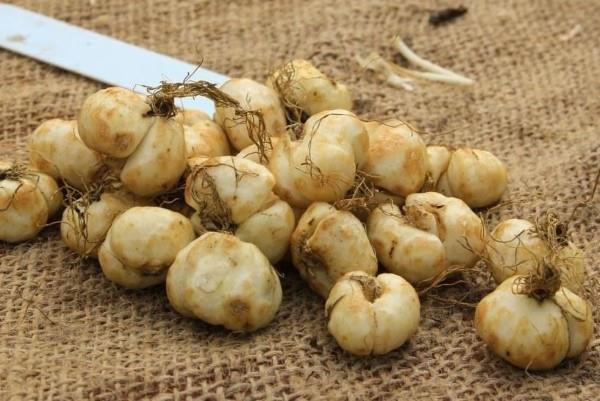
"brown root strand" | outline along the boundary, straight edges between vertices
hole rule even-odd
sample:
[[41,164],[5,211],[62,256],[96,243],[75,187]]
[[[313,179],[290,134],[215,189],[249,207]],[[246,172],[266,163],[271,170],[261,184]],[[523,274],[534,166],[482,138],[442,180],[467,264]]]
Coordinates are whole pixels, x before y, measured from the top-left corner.
[[153,202],[159,207],[170,209],[168,208],[173,205],[180,201],[185,200],[185,192],[186,182],[185,177],[192,171],[188,166],[180,179],[176,185],[168,191],[161,194],[153,198]]
[[284,107],[288,132],[290,132],[292,139],[297,139],[301,137],[303,124],[309,117],[305,111],[292,99],[291,93],[293,92],[296,78],[296,71],[294,65],[290,62],[277,70],[277,76],[273,81],[273,86],[279,96]]
[[[475,250],[467,238],[463,236],[463,242],[459,243],[463,248],[471,252],[479,258],[478,262],[471,267],[467,267],[463,265],[453,265],[448,267],[429,280],[425,280],[414,285],[418,292],[419,296],[427,295],[446,304],[473,307],[477,304],[482,295],[488,292],[484,287],[494,288],[495,284],[490,272],[486,267],[488,260],[484,252],[479,252]],[[465,285],[468,289],[458,300],[452,299],[445,299],[431,294],[432,291],[446,287],[454,287],[461,284]],[[473,304],[464,301],[474,294],[477,299]],[[483,228],[481,235],[485,235],[485,226],[483,216],[481,216]],[[448,280],[452,278],[456,278],[456,280]]]
[[[416,284],[415,287],[420,297],[425,296],[443,305],[444,308],[450,308],[456,306],[475,308],[482,297],[489,293],[494,286],[493,279],[489,273],[479,263],[469,269],[462,266],[451,266],[446,269],[431,279]],[[445,289],[456,289],[458,286],[460,295],[452,298],[447,296],[439,295]]]
[[18,163],[10,163],[10,167],[0,169],[0,180],[8,180],[17,181],[20,179],[24,178],[29,175],[30,175],[29,170],[24,164]]
[[308,236],[304,235],[298,242],[296,246],[299,257],[305,267],[307,274],[312,277],[316,277],[315,271],[322,270],[324,269],[325,264],[318,254],[314,252],[308,244]]
[[468,293],[463,294],[459,299],[454,299],[440,296],[431,294],[427,294],[429,298],[445,306],[441,308],[450,308],[456,306],[471,308],[476,308],[479,302],[467,302],[463,300],[467,298],[472,294]]
[[[32,183],[37,187],[40,178],[30,170],[26,165],[16,162],[11,162],[8,167],[0,168],[0,181],[6,180],[19,182],[6,206],[0,208],[0,213],[10,209],[19,191],[23,185],[23,180],[26,180]],[[1,186],[0,189],[4,189]]]
[[434,182],[432,174],[428,171],[426,174],[426,178],[424,183],[419,192],[423,193],[430,192],[435,192],[436,190],[437,184],[438,183]]
[[266,155],[268,151],[272,149],[271,139],[267,132],[262,112],[258,110],[247,110],[243,108],[239,102],[218,88],[217,85],[206,81],[195,81],[189,80],[190,74],[183,82],[173,83],[162,81],[160,85],[155,87],[146,87],[149,94],[148,101],[150,108],[148,115],[169,118],[174,117],[177,113],[177,108],[175,104],[175,98],[203,96],[214,102],[216,107],[233,108],[234,117],[230,121],[235,125],[243,125],[247,128],[248,135],[253,144],[257,146],[261,163],[268,160]]
[[420,296],[424,295],[437,288],[452,286],[463,283],[468,283],[461,278],[455,281],[448,281],[449,278],[457,276],[459,273],[472,272],[476,272],[480,270],[475,267],[467,268],[461,265],[453,265],[446,268],[430,279],[421,281],[421,282],[414,284]]
[[[78,189],[63,181],[63,187],[65,190],[65,194],[63,202],[64,206],[71,209],[75,215],[74,230],[80,232],[85,244],[90,243],[88,235],[88,209],[93,203],[99,201],[103,192],[112,192],[117,191],[123,186],[118,178],[114,176],[108,168],[104,168],[99,174],[96,181],[82,190]],[[85,259],[90,255],[81,255],[81,260]]]
[[30,308],[37,310],[42,316],[46,320],[53,325],[60,326],[60,324],[49,317],[49,315],[40,308],[35,300],[35,295],[36,297],[39,287],[35,287],[32,294],[30,298],[26,298],[21,292],[19,296],[24,303],[26,304],[23,315],[23,320],[28,314]]
[[349,280],[356,282],[360,285],[362,291],[364,296],[368,301],[372,303],[382,295],[383,289],[375,277],[370,276],[356,275],[350,275]]
[[523,276],[517,277],[513,283],[512,289],[513,293],[527,295],[541,302],[545,299],[552,297],[561,287],[560,271],[551,263],[547,259],[544,262],[540,263],[535,271]]
[[[220,196],[213,178],[208,173],[206,168],[199,168],[192,172],[193,182],[200,182],[200,187],[201,191],[197,191],[194,187],[192,190],[192,197],[194,201],[198,206],[198,212],[201,218],[202,225],[206,227],[209,231],[216,231],[231,232],[235,231],[232,220],[230,210]],[[209,194],[208,198],[205,193]]]
[[366,218],[377,205],[375,198],[375,196],[378,191],[373,182],[374,176],[360,170],[356,170],[354,183],[352,187],[347,193],[344,199],[338,200],[333,205],[336,209],[353,213],[357,216]]
[[535,232],[549,247],[552,252],[556,252],[561,248],[568,244],[568,225],[561,220],[557,214],[551,211],[547,211],[536,217],[535,222]]
[[208,169],[220,166],[228,167],[234,170],[235,178],[236,187],[245,176],[254,176],[254,173],[237,169],[235,165],[235,159],[232,157],[232,165],[226,163],[210,162],[206,162],[198,166],[193,167],[190,176],[192,184],[191,189],[191,197],[198,206],[198,212],[201,218],[202,224],[210,231],[217,231],[231,233],[235,232],[236,226],[233,222],[230,209],[220,196],[214,179],[209,173]]

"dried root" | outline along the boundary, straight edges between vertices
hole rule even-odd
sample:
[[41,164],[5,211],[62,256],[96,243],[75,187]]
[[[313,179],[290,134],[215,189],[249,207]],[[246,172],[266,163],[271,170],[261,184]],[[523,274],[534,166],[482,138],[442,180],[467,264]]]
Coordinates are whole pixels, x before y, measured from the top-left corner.
[[192,191],[192,198],[198,205],[198,211],[203,225],[209,231],[218,231],[231,233],[235,231],[235,227],[231,217],[231,212],[229,208],[221,198],[218,192],[215,181],[208,173],[207,166],[200,166],[193,169],[191,176],[194,183],[199,183],[194,185]]
[[229,233],[234,233],[237,227],[232,218],[232,214],[229,207],[219,194],[216,182],[209,172],[209,169],[220,166],[224,166],[233,169],[235,176],[235,185],[237,186],[242,178],[249,175],[255,175],[251,172],[238,170],[235,165],[235,159],[232,159],[233,165],[225,163],[213,162],[209,161],[193,167],[190,176],[192,200],[198,205],[196,207],[201,220],[202,225],[209,231],[215,231]]
[[345,198],[337,201],[333,204],[336,209],[351,212],[364,221],[370,213],[378,204],[374,197],[378,191],[372,180],[375,177],[363,171],[357,169],[355,176],[354,184],[347,194]]
[[183,82],[177,83],[173,83],[162,81],[160,85],[155,87],[146,87],[149,94],[148,99],[150,110],[148,115],[167,118],[171,118],[175,116],[177,112],[177,108],[175,105],[175,98],[202,96],[211,99],[217,107],[233,108],[234,112],[232,123],[245,125],[250,139],[257,147],[260,157],[261,163],[267,159],[266,155],[268,150],[272,149],[271,139],[266,130],[265,122],[262,113],[257,110],[247,110],[242,107],[240,103],[219,89],[215,84],[205,81],[191,81],[188,76]]
[[550,262],[546,260],[538,265],[538,269],[535,271],[523,276],[520,276],[514,281],[512,291],[516,294],[522,294],[527,295],[541,302],[545,299],[552,297],[561,287],[560,271]]
[[[100,200],[102,193],[117,191],[121,189],[122,185],[118,178],[113,175],[108,168],[104,168],[99,177],[92,185],[88,186],[83,190],[78,189],[65,182],[64,183],[65,194],[64,199],[64,206],[71,209],[75,215],[73,231],[81,233],[84,243],[93,243],[89,240],[88,231],[88,209],[93,203]],[[82,259],[86,259],[88,255],[82,255]]]
[[300,138],[302,134],[303,124],[309,116],[293,99],[293,96],[289,96],[297,89],[294,86],[296,75],[295,67],[292,63],[288,63],[279,69],[276,78],[271,82],[275,90],[280,96],[280,98],[284,106],[288,131],[291,135],[291,138],[295,140]]
[[[27,180],[32,183],[37,187],[39,178],[36,174],[32,173],[30,169],[24,164],[16,162],[0,162],[0,181],[7,180],[19,182],[17,186],[8,202],[3,206],[0,207],[0,212],[8,210],[12,205],[14,200],[22,186],[23,185],[22,180]],[[0,190],[2,190],[1,185]]]
[[354,274],[349,276],[349,280],[356,282],[360,285],[362,291],[364,296],[369,302],[373,302],[381,296],[383,292],[383,289],[376,278],[371,276]]
[[[21,181],[22,179],[27,177],[28,172],[27,167],[23,165],[18,163],[2,163],[0,166],[0,181],[6,180],[15,181],[19,182],[19,183],[8,202],[2,207],[0,207],[0,212],[6,211],[11,207],[16,196],[18,192],[23,185]],[[2,188],[0,186],[0,191]]]
[[10,180],[17,181],[30,175],[28,168],[24,165],[20,163],[2,163],[0,166],[0,180]]

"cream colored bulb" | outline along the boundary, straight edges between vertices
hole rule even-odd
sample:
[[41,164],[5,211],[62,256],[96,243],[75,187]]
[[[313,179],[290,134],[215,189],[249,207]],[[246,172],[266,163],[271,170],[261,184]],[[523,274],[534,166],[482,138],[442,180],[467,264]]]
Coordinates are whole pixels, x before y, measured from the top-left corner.
[[144,197],[153,197],[168,191],[176,185],[186,168],[185,143],[183,128],[178,122],[169,119],[157,118],[148,130],[136,149],[127,159],[120,173],[120,177],[125,189],[136,195]]
[[48,207],[45,199],[42,193],[35,184],[30,181],[25,179],[15,180],[4,179],[0,181],[0,240],[12,243],[20,242],[34,238],[41,230],[46,223],[48,218]]
[[29,136],[27,144],[31,168],[50,175],[55,179],[61,178],[75,188],[83,190],[96,179],[103,166],[103,159],[101,154],[88,148],[80,138],[77,127],[77,121],[70,121],[58,119],[52,119],[43,123]]
[[486,242],[486,252],[489,268],[496,282],[501,283],[511,276],[518,275],[523,275],[536,272],[545,262],[551,263],[560,271],[562,284],[576,293],[580,293],[586,276],[584,255],[582,251],[570,242],[563,246],[556,248],[551,254],[549,245],[538,235],[534,224],[527,220],[519,219],[508,219],[499,223],[490,234]]
[[60,208],[63,198],[57,184],[51,176],[39,172],[16,167],[10,162],[0,161],[0,241],[15,243],[20,242],[34,238],[42,229],[53,214]]
[[472,208],[486,207],[498,202],[507,187],[507,174],[506,167],[498,158],[488,151],[468,148],[461,148],[453,150],[438,146],[428,147],[429,173],[435,188],[440,192],[447,196],[460,198]]
[[370,275],[375,275],[377,271],[377,260],[362,223],[351,213],[337,210],[332,206],[326,203],[314,203],[305,211],[292,235],[291,242],[291,252],[293,264],[299,271],[303,279],[308,282],[311,288],[324,298],[328,296],[329,292],[337,280],[347,273],[354,271],[363,271]]
[[255,245],[244,242],[232,235],[220,233],[211,232],[203,235],[181,250],[168,272],[166,286],[169,301],[173,308],[184,316],[197,318],[213,325],[220,325],[234,331],[250,332],[265,326],[273,320],[281,303],[282,291],[278,275],[268,260]]
[[[265,130],[268,136],[279,136],[285,133],[286,122],[283,107],[276,93],[270,88],[250,79],[242,78],[233,78],[224,83],[220,88],[223,92],[239,102],[242,109],[249,111],[260,111],[263,117],[265,126]],[[248,127],[240,116],[236,116],[234,108],[217,105],[214,119],[224,130],[227,135],[232,146],[238,151],[253,144],[253,139],[258,142],[258,138],[250,138],[251,133],[248,129]],[[251,123],[258,124],[257,120]]]
[[132,197],[125,194],[106,192],[101,194],[100,199],[88,205],[84,205],[82,200],[76,201],[64,210],[60,227],[61,237],[64,243],[72,250],[83,256],[87,256],[96,258],[98,249],[104,240],[108,231],[114,220],[119,214],[132,207],[137,203]]
[[418,192],[425,182],[427,171],[427,152],[425,144],[417,132],[406,124],[398,120],[390,120],[382,122],[370,122],[365,124],[369,134],[369,158],[364,170],[373,177],[373,183],[377,186],[397,195],[405,197],[412,193]]
[[147,116],[150,109],[145,97],[137,94],[127,89],[116,87],[111,87],[99,91],[91,95],[85,100],[79,113],[78,122],[79,135],[85,144],[91,149],[116,158],[126,158],[134,152],[143,139],[150,128],[154,123],[156,118]]
[[290,237],[295,225],[295,220],[292,208],[274,194],[275,179],[266,167],[247,159],[229,156],[223,156],[212,158],[196,159],[192,161],[192,171],[187,178],[185,192],[186,203],[196,210],[192,218],[192,222],[197,233],[201,234],[207,231],[215,231],[225,230],[233,233],[241,239],[254,244],[267,256],[271,263],[277,263],[286,252],[289,245]]
[[337,282],[331,291],[326,303],[326,310],[328,321],[328,330],[344,350],[356,355],[380,355],[390,352],[404,344],[417,330],[420,319],[420,303],[417,293],[410,283],[401,277],[390,273],[379,274],[376,278],[361,271],[347,273]]
[[273,75],[269,78],[268,85],[278,91],[280,97],[284,99],[285,103],[299,108],[311,116],[315,114],[326,110],[339,109],[351,110],[352,106],[352,102],[351,93],[345,85],[334,81],[317,69],[310,61],[302,59],[298,59],[290,62],[275,71]]
[[132,207],[117,217],[108,231],[107,235],[98,252],[98,257],[102,270],[108,279],[123,287],[134,289],[140,289],[159,284],[164,282],[169,266],[173,263],[178,252],[191,242],[195,237],[191,222],[183,215],[166,209],[155,207]]
[[417,193],[409,195],[404,206],[407,218],[411,225],[415,227],[433,234],[439,238],[444,246],[446,257],[446,266],[452,266],[471,267],[479,260],[484,251],[485,243],[485,229],[481,220],[462,200],[445,196],[438,193],[429,192],[425,193]]
[[367,224],[367,233],[380,263],[390,272],[401,276],[413,284],[433,279],[445,269],[445,248],[440,239],[435,235],[411,226],[402,214],[397,206],[390,203],[379,205],[370,215]]
[[313,115],[304,125],[302,139],[298,141],[291,141],[283,136],[274,147],[269,157],[269,168],[276,178],[275,192],[293,207],[305,208],[314,202],[334,202],[343,198],[354,183],[357,168],[361,167],[368,161],[369,137],[364,125],[357,116],[347,110],[330,110]]
[[563,286],[554,295],[540,301],[526,294],[517,293],[516,282],[525,276],[512,276],[480,301],[475,311],[475,328],[478,335],[496,355],[518,367],[529,370],[545,370],[554,368],[565,358],[577,356],[583,352],[591,340],[593,329],[593,320],[590,304]]

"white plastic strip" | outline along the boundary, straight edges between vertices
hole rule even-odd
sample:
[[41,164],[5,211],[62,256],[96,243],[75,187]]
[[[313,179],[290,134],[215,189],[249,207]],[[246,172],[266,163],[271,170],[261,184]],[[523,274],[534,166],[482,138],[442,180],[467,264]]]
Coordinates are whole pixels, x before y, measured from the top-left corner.
[[[119,86],[145,93],[145,89],[141,85],[156,86],[163,80],[180,81],[196,69],[195,65],[96,33],[58,20],[11,5],[0,4],[0,47],[76,73],[113,86]],[[211,115],[214,111],[213,102],[205,98],[182,99],[182,107],[200,109]],[[225,82],[229,77],[203,68],[198,68],[193,77],[194,80],[203,80],[218,84]]]

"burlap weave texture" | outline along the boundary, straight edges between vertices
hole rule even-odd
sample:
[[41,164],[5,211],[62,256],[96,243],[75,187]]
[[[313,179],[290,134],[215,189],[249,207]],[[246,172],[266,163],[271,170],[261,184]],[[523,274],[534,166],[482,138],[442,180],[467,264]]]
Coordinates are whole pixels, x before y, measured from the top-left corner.
[[[191,62],[203,61],[204,66],[229,75],[265,79],[267,72],[285,60],[304,56],[353,89],[358,113],[369,118],[398,117],[433,133],[424,138],[432,143],[466,144],[490,150],[506,162],[510,172],[509,197],[521,199],[535,193],[530,202],[502,210],[501,215],[526,218],[549,207],[565,214],[589,192],[600,158],[600,1],[464,1],[469,14],[448,25],[432,29],[427,23],[428,11],[454,4],[450,1],[336,1],[296,0],[272,1],[230,1],[22,0],[18,5]],[[103,277],[96,262],[71,268],[74,257],[60,241],[56,227],[49,227],[38,239],[15,247],[0,243],[0,400],[118,400],[146,398],[156,400],[363,399],[472,400],[595,400],[600,398],[600,340],[597,336],[583,357],[565,363],[552,372],[526,374],[495,358],[475,336],[471,308],[445,308],[425,300],[420,329],[408,344],[386,356],[360,359],[345,354],[327,333],[322,301],[310,291],[293,270],[284,267],[284,301],[275,321],[264,330],[244,337],[180,317],[169,307],[163,288],[135,292],[116,288]],[[0,157],[25,159],[26,136],[45,119],[56,117],[74,118],[83,99],[103,85],[0,50]],[[394,58],[392,39],[397,32],[409,38],[415,52],[477,80],[475,88],[465,90],[439,85],[419,85],[414,93],[392,88],[359,69],[353,56],[375,50]],[[589,207],[572,221],[573,240],[587,251],[590,282],[599,292],[600,216]],[[582,31],[566,42],[559,38],[579,24]],[[600,332],[600,313],[595,309],[596,332]]]

